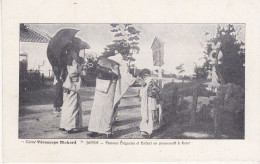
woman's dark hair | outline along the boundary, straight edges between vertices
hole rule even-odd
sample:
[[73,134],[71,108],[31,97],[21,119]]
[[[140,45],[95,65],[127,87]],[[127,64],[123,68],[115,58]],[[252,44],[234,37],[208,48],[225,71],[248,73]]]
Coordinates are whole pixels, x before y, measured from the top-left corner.
[[150,76],[151,73],[149,69],[142,69],[140,72],[139,76],[142,77],[147,74]]

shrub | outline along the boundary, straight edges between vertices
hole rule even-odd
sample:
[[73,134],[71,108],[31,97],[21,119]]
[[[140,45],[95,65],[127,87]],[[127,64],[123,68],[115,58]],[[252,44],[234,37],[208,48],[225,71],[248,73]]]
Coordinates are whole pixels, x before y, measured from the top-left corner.
[[162,105],[163,113],[165,121],[167,122],[173,119],[174,113],[175,113],[177,109],[177,105],[179,96],[178,91],[178,87],[176,83],[169,83],[165,85],[161,91]]

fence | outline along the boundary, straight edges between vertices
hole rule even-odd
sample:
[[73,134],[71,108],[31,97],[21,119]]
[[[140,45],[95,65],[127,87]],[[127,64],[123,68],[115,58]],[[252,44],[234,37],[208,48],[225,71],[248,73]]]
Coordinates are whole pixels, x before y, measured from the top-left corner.
[[[224,110],[224,108],[229,108],[229,103],[224,100],[227,94],[226,91],[228,87],[223,87],[224,92],[221,96],[218,91],[219,95],[216,95],[216,93],[206,90],[206,86],[204,83],[207,81],[203,79],[202,80],[198,80],[188,83],[169,83],[165,85],[162,91],[163,105],[162,104],[165,114],[168,119],[172,119],[172,115],[177,115],[177,117],[181,118],[185,117],[185,120],[187,120],[190,127],[192,127],[196,125],[200,119],[199,115],[204,113],[197,113],[198,101],[200,96],[206,97],[215,96],[214,100],[209,100],[209,104],[207,104],[208,114],[210,114],[210,111],[213,111],[213,114],[211,118],[211,122],[213,125],[212,129],[215,138],[221,138],[222,134],[225,130],[228,131],[234,131],[235,127],[238,122],[243,122],[243,120],[236,120],[238,119],[242,119],[243,115],[243,110],[239,110],[239,114],[231,110]],[[191,104],[184,107],[185,108],[190,108],[185,112],[178,112],[179,103],[183,97],[188,97],[188,96],[192,97]],[[240,100],[234,96],[232,100],[237,103],[244,100]],[[244,124],[239,123],[241,127]]]

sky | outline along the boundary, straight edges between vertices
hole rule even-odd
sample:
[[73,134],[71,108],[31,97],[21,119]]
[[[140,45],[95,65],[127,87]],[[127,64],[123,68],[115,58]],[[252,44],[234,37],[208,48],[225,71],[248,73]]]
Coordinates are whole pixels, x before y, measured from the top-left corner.
[[[184,63],[185,75],[192,75],[194,72],[195,63],[200,66],[204,61],[200,59],[204,56],[203,52],[205,48],[206,44],[206,39],[215,35],[217,27],[219,25],[222,27],[228,25],[226,24],[133,24],[134,27],[141,31],[140,36],[139,44],[140,50],[139,54],[135,54],[133,57],[136,59],[135,64],[140,69],[144,68],[155,69],[153,66],[151,46],[155,37],[158,37],[165,42],[164,55],[164,65],[162,66],[164,70],[169,73],[173,73],[177,74],[176,66]],[[30,27],[35,28],[41,31],[46,33],[52,37],[54,36],[56,32],[63,28],[74,28],[80,30],[76,35],[78,37],[87,42],[91,47],[91,49],[85,51],[94,52],[100,54],[103,52],[106,45],[111,44],[114,39],[110,24],[29,24]],[[241,33],[237,39],[240,41],[245,41],[245,28],[244,24],[234,24],[235,28],[237,29],[241,28]],[[205,37],[204,33],[209,31],[209,35]]]

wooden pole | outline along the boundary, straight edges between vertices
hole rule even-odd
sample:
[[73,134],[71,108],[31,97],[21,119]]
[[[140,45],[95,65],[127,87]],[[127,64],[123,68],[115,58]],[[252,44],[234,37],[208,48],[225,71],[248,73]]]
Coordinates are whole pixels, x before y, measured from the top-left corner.
[[191,114],[190,117],[191,115],[190,121],[190,125],[193,125],[191,126],[195,125],[195,118],[197,106],[198,99],[199,85],[200,84],[198,84],[194,86],[193,89],[193,98],[191,110]]
[[158,80],[160,89],[164,88],[163,87],[162,82],[162,70],[161,65],[158,69]]
[[222,130],[221,119],[222,111],[224,107],[224,99],[223,95],[222,95],[215,107],[214,116],[214,138],[218,138],[218,139],[222,137],[221,130]]

